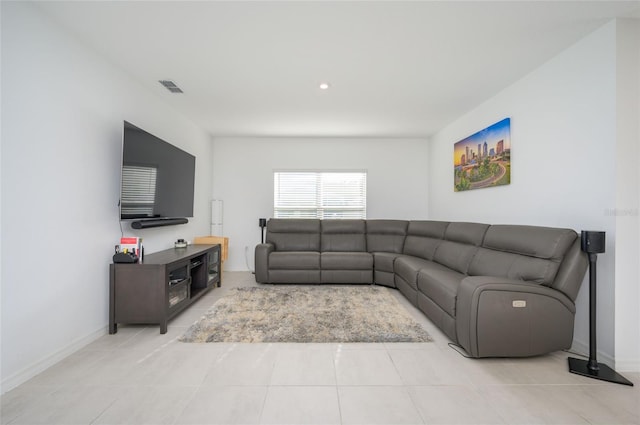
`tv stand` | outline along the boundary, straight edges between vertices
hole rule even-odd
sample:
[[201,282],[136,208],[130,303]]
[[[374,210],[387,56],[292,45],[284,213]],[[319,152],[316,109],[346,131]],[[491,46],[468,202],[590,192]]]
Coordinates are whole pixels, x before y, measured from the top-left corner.
[[188,219],[184,218],[155,218],[149,219],[139,220],[131,222],[131,227],[134,229],[141,229],[157,227],[175,225],[184,224],[188,223]]
[[167,333],[168,321],[196,301],[215,286],[221,287],[221,264],[220,245],[192,245],[185,248],[172,248],[144,256],[143,264],[120,263],[110,264],[110,287],[109,334],[116,334],[118,323],[143,324],[160,324],[160,334]]

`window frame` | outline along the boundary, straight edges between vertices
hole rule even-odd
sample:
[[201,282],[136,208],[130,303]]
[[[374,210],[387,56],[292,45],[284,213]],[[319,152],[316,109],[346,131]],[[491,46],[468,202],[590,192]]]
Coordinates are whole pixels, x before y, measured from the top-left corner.
[[[310,219],[366,219],[367,211],[367,170],[361,169],[348,169],[344,170],[328,169],[278,169],[273,171],[273,218]],[[281,190],[283,183],[279,177],[283,174],[307,174],[307,178],[315,176],[315,190],[310,191],[307,198],[298,205],[285,205],[292,200],[290,193],[288,199],[283,199],[287,194],[283,195]],[[335,205],[340,202],[338,186],[331,187],[330,178],[323,180],[324,176],[331,174],[335,175],[348,174],[358,174],[357,186],[353,187],[354,199],[350,202],[356,205]],[[311,198],[316,201],[310,205]]]

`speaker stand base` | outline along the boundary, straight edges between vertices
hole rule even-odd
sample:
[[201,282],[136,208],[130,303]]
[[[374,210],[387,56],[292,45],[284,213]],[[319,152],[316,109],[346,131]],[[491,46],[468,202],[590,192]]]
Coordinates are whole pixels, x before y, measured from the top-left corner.
[[584,360],[570,357],[568,359],[570,372],[587,377],[600,380],[619,384],[633,386],[634,384],[603,363],[597,363],[599,370],[593,371],[588,368],[588,360]]

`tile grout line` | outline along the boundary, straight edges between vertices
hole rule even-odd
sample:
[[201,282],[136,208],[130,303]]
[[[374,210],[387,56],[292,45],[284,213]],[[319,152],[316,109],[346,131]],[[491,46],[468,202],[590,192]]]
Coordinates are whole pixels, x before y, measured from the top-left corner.
[[334,378],[335,382],[335,390],[337,399],[340,424],[342,425],[344,421],[343,418],[342,407],[339,387],[338,382],[338,378],[337,369],[336,365],[338,356],[342,351],[342,345],[338,344],[334,352],[332,361]]
[[405,380],[400,372],[396,363],[390,353],[389,348],[385,345],[385,351],[402,383],[403,390],[408,396],[411,401],[411,403],[421,420],[423,424],[427,423],[425,418],[423,416],[419,407],[416,403],[414,396],[410,390],[409,392],[409,386]]

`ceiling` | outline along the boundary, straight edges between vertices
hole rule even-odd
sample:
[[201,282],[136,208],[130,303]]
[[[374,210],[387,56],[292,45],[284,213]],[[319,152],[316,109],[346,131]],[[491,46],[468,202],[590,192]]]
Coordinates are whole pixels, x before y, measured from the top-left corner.
[[[45,1],[37,4],[62,26],[214,136],[290,136],[427,137],[483,102],[616,16],[640,18],[639,1],[564,1],[504,1],[496,2],[474,1],[251,1],[81,1],[59,2]],[[157,81],[171,78],[185,93],[173,95]],[[321,81],[331,84],[328,90],[318,89]]]

